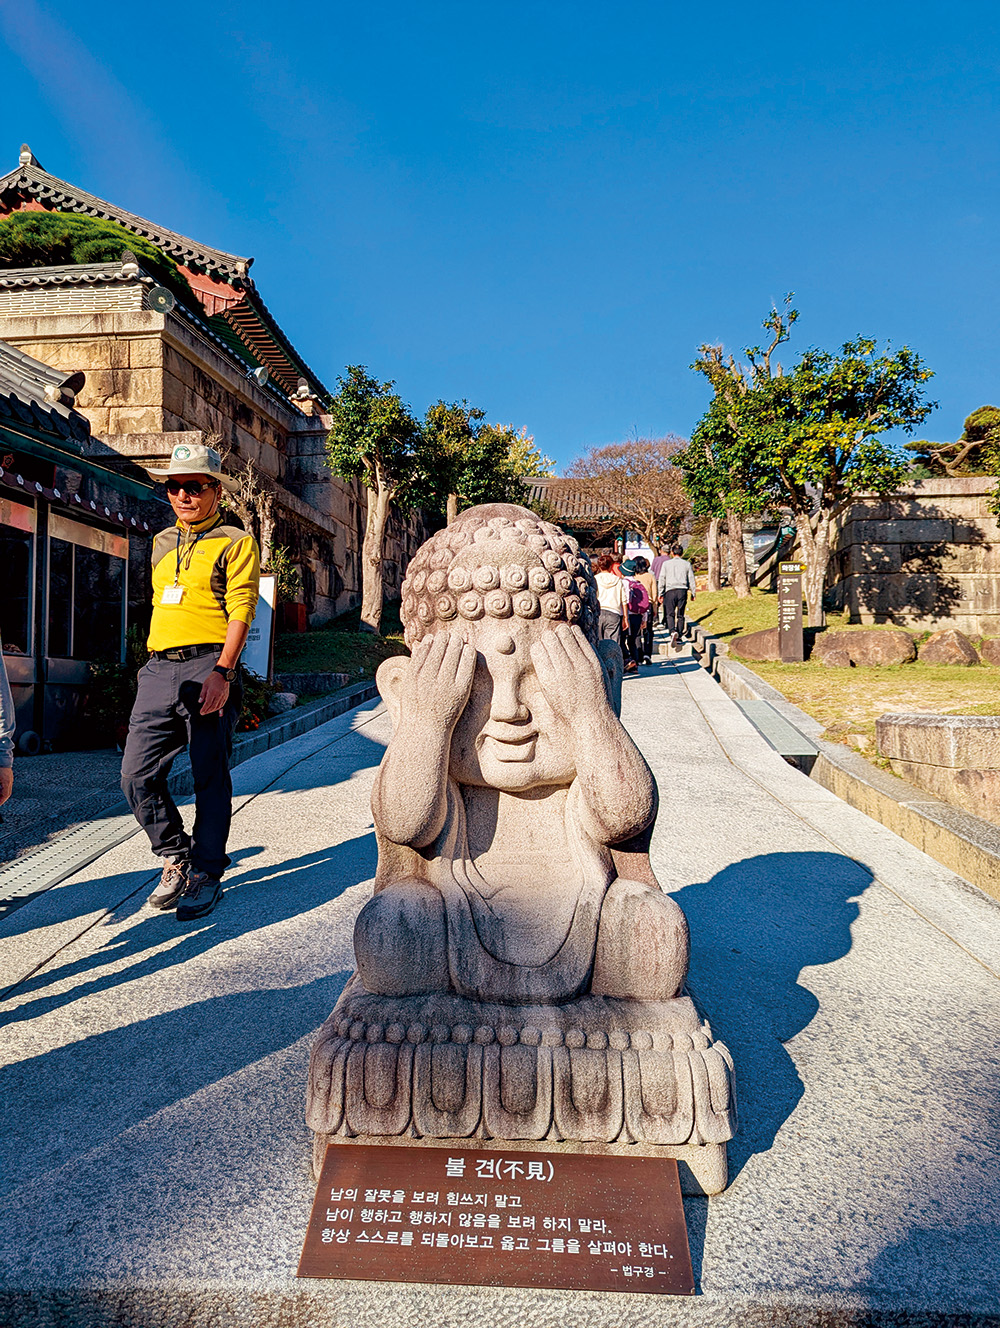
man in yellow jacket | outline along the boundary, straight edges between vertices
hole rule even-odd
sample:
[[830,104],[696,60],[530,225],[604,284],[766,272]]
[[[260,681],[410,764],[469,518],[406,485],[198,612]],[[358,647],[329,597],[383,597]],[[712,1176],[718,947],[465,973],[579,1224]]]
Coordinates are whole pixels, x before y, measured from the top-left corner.
[[[167,469],[149,472],[164,481],[177,524],[155,536],[152,558],[153,607],[148,644],[151,657],[141,671],[122,764],[122,787],[134,815],[147,834],[154,853],[166,860],[161,879],[148,901],[155,909],[177,909],[177,919],[184,921],[210,914],[222,896],[221,878],[231,859],[225,854],[232,813],[232,783],[229,768],[233,734],[243,699],[237,663],[255,614],[259,590],[259,551],[252,536],[225,521],[218,511],[222,486],[234,491],[237,483],[222,473],[219,452],[200,444],[180,444],[174,448]],[[185,746],[189,749],[196,803],[193,831],[188,835],[166,783],[172,763]]]

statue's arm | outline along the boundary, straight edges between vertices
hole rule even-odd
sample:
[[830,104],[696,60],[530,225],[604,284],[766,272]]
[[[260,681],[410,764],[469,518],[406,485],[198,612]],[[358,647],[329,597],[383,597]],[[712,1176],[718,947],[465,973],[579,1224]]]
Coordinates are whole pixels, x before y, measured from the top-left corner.
[[600,843],[616,844],[632,838],[647,826],[655,815],[656,793],[654,780],[648,765],[610,706],[606,704],[607,714],[596,717],[594,722],[581,721],[576,727],[576,761],[578,786],[583,805],[592,822],[587,831]]
[[548,702],[570,731],[582,808],[589,822],[586,830],[599,842],[614,844],[631,838],[647,826],[655,815],[656,791],[651,770],[610,706],[600,662],[579,628],[562,625],[544,634],[532,648],[532,661]]
[[451,739],[454,727],[469,697],[475,665],[475,650],[452,633],[440,632],[417,643],[409,660],[390,660],[379,669],[379,686],[394,721],[394,731],[373,787],[372,812],[378,832],[393,842],[423,849],[433,842],[443,829],[447,803],[446,792]]

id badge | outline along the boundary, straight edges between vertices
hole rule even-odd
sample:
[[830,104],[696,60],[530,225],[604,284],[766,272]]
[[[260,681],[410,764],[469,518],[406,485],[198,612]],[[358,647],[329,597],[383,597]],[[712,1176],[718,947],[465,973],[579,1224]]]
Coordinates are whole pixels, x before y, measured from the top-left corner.
[[185,587],[179,584],[165,586],[161,595],[161,605],[176,605],[181,604]]

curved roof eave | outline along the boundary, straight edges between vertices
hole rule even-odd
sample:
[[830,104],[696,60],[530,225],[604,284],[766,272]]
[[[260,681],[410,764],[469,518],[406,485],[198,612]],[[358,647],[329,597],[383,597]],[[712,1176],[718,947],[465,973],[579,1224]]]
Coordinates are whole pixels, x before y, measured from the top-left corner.
[[183,265],[202,268],[209,272],[216,272],[230,280],[249,280],[248,273],[254,258],[230,254],[201,244],[189,238],[164,228],[55,177],[47,172],[28,154],[30,159],[0,178],[0,195],[11,192],[26,193],[53,210],[77,212],[116,222],[132,232],[145,238]]

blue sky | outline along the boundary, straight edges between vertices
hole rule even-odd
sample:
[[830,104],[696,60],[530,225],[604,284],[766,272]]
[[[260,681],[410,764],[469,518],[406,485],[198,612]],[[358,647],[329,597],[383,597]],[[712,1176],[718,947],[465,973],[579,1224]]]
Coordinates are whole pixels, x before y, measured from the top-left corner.
[[313,369],[331,386],[349,361],[393,380],[419,413],[435,398],[469,398],[493,419],[525,426],[561,467],[586,447],[638,434],[688,433],[707,403],[705,386],[688,368],[700,342],[753,343],[769,302],[794,289],[801,316],[793,346],[834,346],[860,332],[914,347],[936,372],[929,391],[942,404],[920,433],[954,439],[971,408],[1000,400],[998,291],[998,8],[995,3],[737,4],[548,2],[495,4],[193,3],[148,7],[97,0],[0,0],[0,39],[5,45],[0,169],[12,169],[24,140],[49,171],[174,229],[256,260],[253,273],[264,298]]

